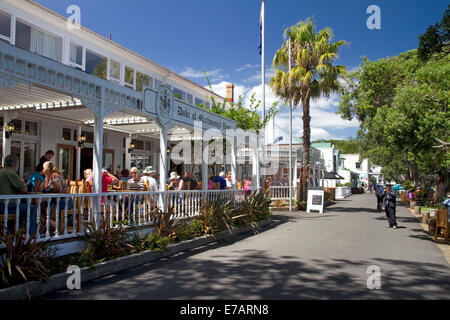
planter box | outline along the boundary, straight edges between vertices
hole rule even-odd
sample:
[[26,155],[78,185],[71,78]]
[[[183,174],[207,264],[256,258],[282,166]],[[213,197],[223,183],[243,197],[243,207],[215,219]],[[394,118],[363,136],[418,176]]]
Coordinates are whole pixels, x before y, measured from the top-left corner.
[[[231,231],[223,231],[215,235],[204,236],[188,240],[168,246],[167,250],[162,252],[156,251],[146,251],[118,258],[101,263],[95,267],[85,267],[80,269],[81,273],[81,283],[85,282],[147,263],[153,261],[184,251],[241,234],[250,230],[249,228],[238,228]],[[52,276],[47,282],[33,281],[11,287],[0,289],[0,300],[23,300],[27,299],[26,291],[27,287],[31,297],[36,297],[61,289],[67,288],[67,280],[70,274],[65,273],[61,273]],[[254,226],[258,228],[265,226],[270,223],[271,219],[253,223]]]
[[428,224],[429,219],[430,217],[429,212],[424,212],[422,215],[422,223],[427,224]]
[[416,201],[410,201],[409,203],[409,207],[413,209],[414,209],[416,205]]

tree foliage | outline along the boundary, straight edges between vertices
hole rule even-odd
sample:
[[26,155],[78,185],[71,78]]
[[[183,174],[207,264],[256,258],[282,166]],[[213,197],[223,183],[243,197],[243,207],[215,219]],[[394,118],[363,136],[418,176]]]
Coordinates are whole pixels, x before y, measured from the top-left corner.
[[343,39],[332,43],[333,33],[329,27],[317,32],[313,20],[309,18],[305,21],[301,21],[285,30],[284,35],[285,40],[274,56],[272,64],[275,70],[275,74],[270,83],[273,92],[285,102],[291,102],[295,106],[301,102],[303,110],[302,121],[303,132],[302,141],[303,154],[301,178],[297,197],[300,202],[306,200],[306,194],[308,179],[308,169],[310,158],[311,133],[310,122],[310,100],[324,96],[325,97],[338,90],[340,86],[337,77],[345,71],[345,66],[333,65],[338,56],[340,47],[346,43]]
[[426,61],[430,58],[432,54],[437,53],[444,51],[448,52],[450,37],[450,4],[445,12],[442,19],[440,23],[437,23],[428,27],[426,32],[420,35],[419,36],[418,56],[422,61]]
[[432,148],[437,144],[436,137],[444,141],[449,141],[450,126],[449,95],[450,63],[448,53],[435,54],[426,62],[422,62],[416,49],[395,57],[371,61],[365,57],[359,70],[347,75],[345,79],[346,84],[340,103],[340,114],[345,119],[357,118],[361,123],[358,138],[361,142],[361,157],[369,157],[372,163],[384,166],[383,172],[397,180],[400,174],[413,179],[418,184],[423,184],[424,175],[436,174],[439,178],[438,188],[441,194],[446,191],[450,164],[448,148]]
[[349,140],[327,140],[323,139],[315,141],[313,142],[317,143],[321,142],[332,143],[336,149],[337,149],[343,154],[354,154],[359,153],[360,149],[360,142],[352,138],[349,138]]

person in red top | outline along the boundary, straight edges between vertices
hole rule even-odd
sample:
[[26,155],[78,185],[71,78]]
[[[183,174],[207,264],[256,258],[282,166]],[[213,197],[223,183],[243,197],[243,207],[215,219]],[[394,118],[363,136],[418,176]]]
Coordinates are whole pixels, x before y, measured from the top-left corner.
[[[118,179],[113,175],[106,170],[104,168],[102,171],[102,193],[105,193],[109,191],[108,188],[109,185],[112,185],[113,180],[114,181],[118,181]],[[103,205],[104,200],[102,196],[102,200],[101,202]]]

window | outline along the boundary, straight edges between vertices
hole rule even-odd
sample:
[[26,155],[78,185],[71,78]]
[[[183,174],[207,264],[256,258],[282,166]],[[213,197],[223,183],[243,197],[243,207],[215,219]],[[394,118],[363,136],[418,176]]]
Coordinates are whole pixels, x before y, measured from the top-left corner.
[[187,94],[186,97],[186,102],[189,102],[187,103],[193,104],[193,96],[191,94]]
[[115,61],[111,59],[110,62],[109,70],[110,74],[109,73],[110,77],[111,80],[115,80],[116,82],[120,82],[121,75],[120,68],[120,63]]
[[35,122],[29,121],[25,121],[25,134],[31,136],[37,136],[38,134],[38,124]]
[[205,102],[204,100],[197,98],[195,98],[195,105],[199,106],[200,104],[204,106]]
[[83,134],[86,138],[86,143],[94,143],[94,134],[92,132],[82,131],[82,136]]
[[159,80],[155,79],[155,85],[154,89],[157,90],[158,90],[159,86],[161,86],[162,82]]
[[354,165],[356,165],[356,169],[361,169],[361,164],[362,163],[358,162]]
[[82,67],[82,63],[83,49],[82,47],[73,43],[70,43],[70,48],[69,59],[70,63],[72,63],[79,67]]
[[8,14],[1,11],[0,12],[0,38],[9,42],[10,41],[11,33],[11,16]]
[[185,96],[185,92],[179,89],[174,87],[173,89],[174,95],[174,97],[180,99],[180,100],[184,100]]
[[144,141],[140,140],[131,139],[133,140],[131,142],[135,145],[134,149],[139,150],[144,150]]
[[62,60],[62,38],[54,36],[42,31],[38,30],[23,23],[19,21],[16,21],[16,45],[22,48],[41,55],[54,60],[61,62]]
[[13,132],[18,133],[22,133],[22,120],[17,119],[15,119],[13,120],[12,121],[14,125],[15,129],[15,131]]
[[151,151],[151,142],[145,142],[145,150],[147,151]]
[[107,77],[106,69],[107,65],[107,60],[106,58],[91,51],[87,50],[86,51],[86,66],[85,70],[87,73],[95,75],[101,78],[106,79]]
[[142,93],[144,86],[147,87],[153,88],[153,78],[140,72],[136,72],[136,90]]
[[126,66],[125,69],[125,86],[130,88],[133,89],[134,89],[134,69],[131,68]]
[[72,140],[72,130],[68,128],[63,128],[62,136],[62,140],[68,140],[68,141]]

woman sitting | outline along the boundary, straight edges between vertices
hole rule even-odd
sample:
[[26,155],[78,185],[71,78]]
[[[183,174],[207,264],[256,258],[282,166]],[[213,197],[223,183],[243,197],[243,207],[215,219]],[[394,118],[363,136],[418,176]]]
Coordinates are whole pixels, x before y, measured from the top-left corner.
[[[68,194],[70,190],[62,176],[62,173],[56,168],[52,162],[48,161],[43,164],[43,172],[45,177],[44,181],[40,186],[40,191],[44,193],[59,193]],[[59,202],[59,211],[66,209],[66,198],[53,198],[50,203],[50,214],[51,220],[50,222],[52,229],[56,229],[56,206]],[[41,206],[41,213],[46,220],[47,213],[48,201],[42,201]],[[69,198],[67,205],[69,209],[73,208],[73,201]],[[60,225],[62,223],[61,218]]]

